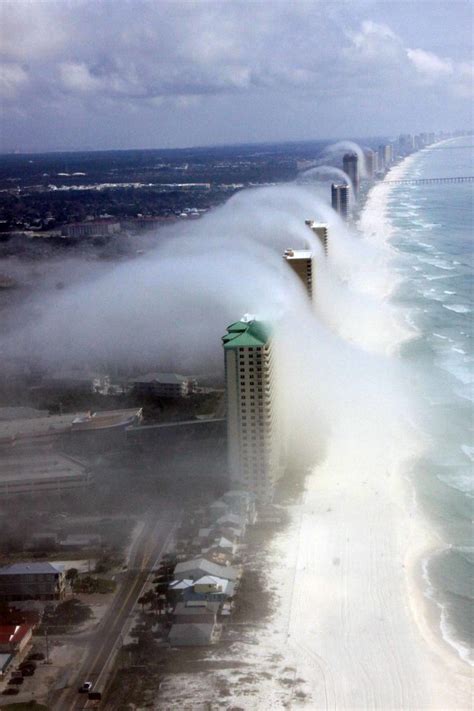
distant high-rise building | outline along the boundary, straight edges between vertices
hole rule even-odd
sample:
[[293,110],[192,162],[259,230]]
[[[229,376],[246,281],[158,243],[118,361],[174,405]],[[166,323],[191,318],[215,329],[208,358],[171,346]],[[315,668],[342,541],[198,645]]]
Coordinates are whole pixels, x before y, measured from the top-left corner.
[[379,171],[384,171],[386,166],[385,165],[385,146],[381,144],[378,148],[377,152],[378,160],[378,167]]
[[364,152],[365,160],[365,164],[367,176],[370,180],[373,178],[376,171],[376,156],[375,152],[371,149],[366,149]]
[[246,316],[241,320],[229,326],[223,340],[225,359],[227,410],[228,451],[230,478],[243,488],[255,494],[260,504],[272,501],[275,483],[281,476],[281,445],[275,399],[274,362],[271,335],[271,329],[264,323],[251,316]]
[[352,184],[355,195],[357,195],[359,188],[359,173],[358,158],[357,154],[353,153],[346,153],[343,158],[343,169],[350,179]]
[[386,144],[384,147],[384,152],[385,164],[386,168],[390,167],[392,165],[393,161],[393,145],[391,144]]
[[303,284],[307,292],[310,299],[312,299],[313,291],[313,262],[311,250],[300,250],[286,249],[283,256],[289,266]]
[[328,225],[325,223],[319,223],[312,220],[305,220],[305,223],[319,239],[326,255],[328,251]]
[[331,202],[333,209],[345,219],[347,219],[349,211],[349,185],[342,183],[333,183],[331,186]]

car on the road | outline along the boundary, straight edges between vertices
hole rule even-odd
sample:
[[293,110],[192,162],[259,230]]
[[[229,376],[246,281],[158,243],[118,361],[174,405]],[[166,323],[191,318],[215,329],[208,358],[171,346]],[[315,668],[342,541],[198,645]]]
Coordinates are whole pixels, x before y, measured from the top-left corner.
[[79,689],[78,688],[79,693],[87,693],[91,691],[93,685],[91,681],[85,681]]

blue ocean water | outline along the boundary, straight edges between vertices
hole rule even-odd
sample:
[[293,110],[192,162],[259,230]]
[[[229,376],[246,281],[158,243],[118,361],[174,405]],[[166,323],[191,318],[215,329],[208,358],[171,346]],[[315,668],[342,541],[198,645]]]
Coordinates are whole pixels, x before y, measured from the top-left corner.
[[[414,481],[418,504],[431,520],[446,548],[425,562],[424,573],[427,594],[436,602],[440,613],[440,628],[444,638],[464,660],[469,661],[474,639],[474,555],[472,517],[474,501],[473,476],[474,447],[473,438],[474,353],[473,334],[473,217],[474,183],[447,183],[427,185],[398,185],[390,192],[387,215],[395,229],[392,245],[397,249],[396,266],[403,280],[394,298],[404,309],[418,336],[404,346],[402,356],[413,365],[417,376],[414,385],[422,401],[421,424],[429,443],[427,454],[415,469]],[[404,177],[439,177],[474,175],[474,147],[471,137],[462,137],[417,154],[407,168]]]

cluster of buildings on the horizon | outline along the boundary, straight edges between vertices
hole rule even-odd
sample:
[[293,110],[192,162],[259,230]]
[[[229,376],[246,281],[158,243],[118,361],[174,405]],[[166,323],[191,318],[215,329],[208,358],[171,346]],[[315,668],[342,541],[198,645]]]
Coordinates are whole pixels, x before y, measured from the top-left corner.
[[360,165],[360,156],[355,152],[348,152],[343,157],[342,170],[349,177],[349,182],[342,180],[331,184],[331,204],[334,210],[346,220],[350,217],[352,207],[356,204],[362,181],[370,181],[383,178],[388,170],[399,160],[438,141],[451,137],[451,134],[429,132],[414,135],[408,134],[402,134],[395,140],[385,144],[380,144],[377,149],[367,148],[363,150],[364,167]]

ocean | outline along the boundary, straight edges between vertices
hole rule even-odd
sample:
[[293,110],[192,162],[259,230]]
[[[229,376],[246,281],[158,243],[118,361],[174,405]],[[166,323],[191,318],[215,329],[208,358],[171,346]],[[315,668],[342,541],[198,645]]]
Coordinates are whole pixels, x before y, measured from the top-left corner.
[[[417,504],[431,523],[439,539],[439,549],[423,562],[424,591],[435,603],[439,612],[440,633],[465,661],[473,664],[472,650],[474,641],[474,554],[472,521],[473,503],[473,470],[474,450],[472,437],[474,380],[473,319],[473,183],[407,184],[394,185],[388,195],[386,214],[392,230],[391,246],[396,250],[395,266],[401,281],[392,298],[402,309],[415,336],[402,346],[401,357],[411,365],[417,377],[412,385],[422,406],[418,421],[428,444],[423,458],[415,464],[413,476]],[[471,137],[461,137],[420,152],[407,161],[404,178],[444,177],[474,175],[474,148]]]

